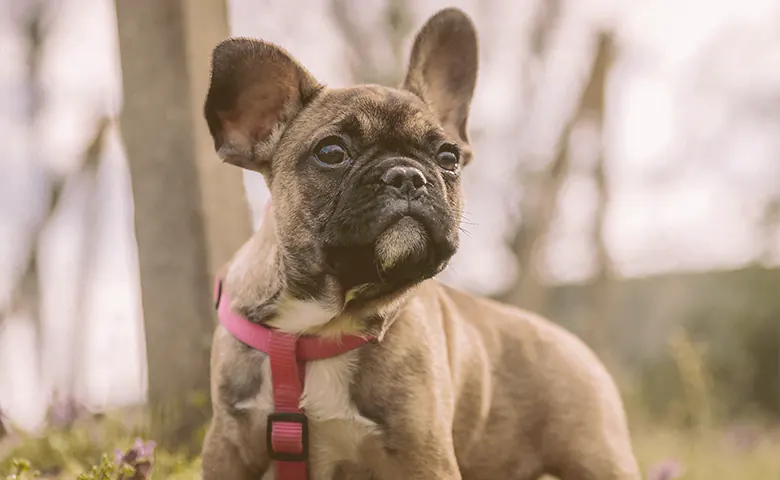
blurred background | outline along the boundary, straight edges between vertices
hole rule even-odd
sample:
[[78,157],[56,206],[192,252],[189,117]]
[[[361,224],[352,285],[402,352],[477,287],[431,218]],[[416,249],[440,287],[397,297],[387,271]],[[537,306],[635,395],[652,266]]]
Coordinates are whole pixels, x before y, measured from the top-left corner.
[[261,177],[219,163],[201,116],[211,48],[228,35],[255,36],[283,45],[320,80],[334,87],[367,82],[395,85],[402,79],[414,33],[439,8],[458,5],[474,19],[480,35],[480,73],[469,123],[476,157],[464,173],[467,216],[461,250],[440,279],[458,287],[538,311],[583,337],[608,364],[623,392],[640,461],[649,478],[734,479],[780,479],[780,2],[776,0],[422,0],[205,0],[201,2],[133,0],[0,0],[0,468],[16,456],[27,456],[52,478],[85,468],[138,434],[157,441],[160,478],[196,478],[197,461],[183,445],[200,436],[208,419],[208,347],[214,323],[209,296],[213,274],[256,228],[268,193]]

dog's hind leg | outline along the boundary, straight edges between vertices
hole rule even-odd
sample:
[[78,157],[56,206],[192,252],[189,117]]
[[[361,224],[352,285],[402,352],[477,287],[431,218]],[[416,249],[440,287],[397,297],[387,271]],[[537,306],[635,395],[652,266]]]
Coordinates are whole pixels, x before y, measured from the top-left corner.
[[608,431],[601,431],[588,435],[584,435],[567,442],[564,454],[548,472],[562,480],[641,480],[641,475],[627,436],[612,434]]

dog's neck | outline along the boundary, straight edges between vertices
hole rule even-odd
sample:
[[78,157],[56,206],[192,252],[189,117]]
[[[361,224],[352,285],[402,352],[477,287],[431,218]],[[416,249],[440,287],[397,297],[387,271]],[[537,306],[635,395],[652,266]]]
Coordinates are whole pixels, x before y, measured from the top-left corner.
[[309,297],[302,295],[300,286],[293,284],[291,277],[291,267],[277,237],[274,214],[269,208],[259,229],[247,243],[235,254],[228,267],[224,284],[232,299],[231,308],[252,321],[289,333],[337,337],[343,335],[370,335],[381,338],[411,294],[411,288],[385,294],[374,300],[360,301],[368,291],[376,291],[382,287],[367,285],[343,293],[335,278],[325,275],[317,282],[319,291]]

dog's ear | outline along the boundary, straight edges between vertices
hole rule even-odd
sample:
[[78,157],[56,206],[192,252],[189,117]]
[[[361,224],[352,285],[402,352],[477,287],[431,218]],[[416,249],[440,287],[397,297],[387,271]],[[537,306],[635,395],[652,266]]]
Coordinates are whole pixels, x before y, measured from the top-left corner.
[[448,8],[440,11],[428,20],[417,35],[412,50],[409,68],[403,87],[421,97],[438,116],[442,124],[449,133],[468,144],[467,123],[469,108],[476,82],[478,66],[478,53],[477,36],[473,23],[465,13],[455,8]]
[[212,57],[211,81],[204,108],[204,112],[217,153],[223,161],[248,169],[265,173],[270,165],[270,160],[283,131],[310,100],[321,90],[322,86],[284,50],[274,45],[251,39],[236,38],[224,41],[214,49]]

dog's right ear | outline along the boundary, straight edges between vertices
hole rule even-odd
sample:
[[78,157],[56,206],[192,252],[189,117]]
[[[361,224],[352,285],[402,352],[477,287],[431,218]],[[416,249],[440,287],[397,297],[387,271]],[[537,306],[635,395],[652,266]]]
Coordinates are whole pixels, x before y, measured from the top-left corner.
[[301,110],[323,87],[284,50],[274,45],[246,38],[234,38],[221,43],[213,50],[210,88],[205,101],[204,112],[219,157],[224,161],[240,167],[266,173],[277,143],[285,129]]
[[[424,100],[438,116],[443,126],[452,136],[461,140],[464,148],[469,142],[467,124],[469,109],[477,78],[478,64],[478,44],[476,31],[472,20],[461,10],[454,8],[445,8],[431,17],[419,31],[413,45],[408,71],[404,84],[404,88],[414,93]],[[464,149],[464,164],[468,162],[471,152]]]

